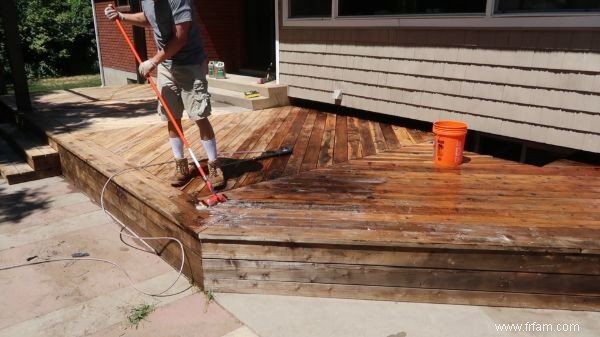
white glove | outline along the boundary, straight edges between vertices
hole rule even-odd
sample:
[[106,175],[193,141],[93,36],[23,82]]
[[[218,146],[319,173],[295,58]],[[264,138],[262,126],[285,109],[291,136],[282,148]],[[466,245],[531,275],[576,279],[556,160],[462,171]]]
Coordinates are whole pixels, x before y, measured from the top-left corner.
[[114,8],[112,4],[110,4],[105,8],[104,13],[108,20],[113,21],[117,19],[118,18],[119,20],[123,20],[123,14],[118,11]]
[[139,73],[144,77],[147,77],[153,69],[157,67],[157,66],[154,62],[149,59],[140,64],[138,68]]

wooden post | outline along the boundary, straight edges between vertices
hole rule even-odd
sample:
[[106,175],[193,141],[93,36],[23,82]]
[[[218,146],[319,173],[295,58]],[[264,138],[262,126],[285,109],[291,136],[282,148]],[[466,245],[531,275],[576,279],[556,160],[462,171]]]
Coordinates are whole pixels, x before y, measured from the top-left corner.
[[4,77],[5,75],[2,67],[0,67],[0,95],[8,94],[7,93],[7,89],[5,79]]
[[18,110],[23,111],[31,110],[31,104],[24,63],[21,46],[19,41],[19,37],[17,21],[17,11],[14,0],[2,0],[0,3],[0,11],[2,14],[2,21],[6,37],[7,49],[11,67],[16,101]]
[[[138,53],[143,60],[147,59],[147,52],[145,32],[145,27],[133,26],[133,42],[136,49]],[[140,0],[131,0],[130,7],[131,13],[136,13],[141,11],[141,5]],[[146,83],[146,78],[140,75],[137,71],[137,66],[139,65],[136,60],[136,67],[137,79],[138,83]]]

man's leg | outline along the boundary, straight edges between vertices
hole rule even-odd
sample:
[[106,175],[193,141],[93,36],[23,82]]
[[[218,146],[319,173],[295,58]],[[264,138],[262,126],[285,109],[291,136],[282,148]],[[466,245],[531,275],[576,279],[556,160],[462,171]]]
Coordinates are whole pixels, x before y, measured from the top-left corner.
[[[175,172],[170,182],[172,186],[178,187],[182,186],[188,182],[190,177],[188,163],[185,157],[183,141],[179,136],[174,125],[168,117],[166,111],[159,102],[158,107],[158,112],[162,120],[167,122],[167,127],[170,143],[175,160]],[[180,90],[174,82],[171,72],[163,66],[159,64],[157,80],[160,92],[170,109],[177,124],[181,131],[181,119],[184,107],[180,94]]]
[[215,135],[211,124],[207,117],[199,120],[197,120],[196,123],[199,129],[201,141],[204,148],[206,152],[209,161],[213,161],[217,159],[217,151]]
[[208,84],[206,78],[206,60],[203,65],[183,66],[174,68],[174,75],[178,80],[182,87],[181,95],[186,110],[191,120],[194,120],[198,126],[201,137],[201,142],[207,154],[209,167],[209,178],[212,184],[216,187],[222,187],[225,182],[224,176],[218,158],[217,146],[214,131],[208,118],[211,114],[211,97],[208,91]]
[[[184,145],[182,140],[177,132],[175,127],[169,119],[167,126],[169,137],[170,142],[175,159],[182,159],[185,157],[184,152]],[[181,119],[176,119],[177,125],[181,131]]]
[[215,187],[222,187],[225,183],[224,175],[219,162],[215,135],[211,124],[208,118],[203,118],[196,121],[199,129],[202,144],[207,154],[209,171],[209,179]]
[[[174,155],[175,161],[175,172],[170,181],[171,185],[175,187],[179,187],[185,185],[189,181],[190,177],[189,165],[184,153],[184,145],[182,140],[179,136],[172,122],[168,120],[168,131],[170,143]],[[180,129],[181,131],[181,119],[175,119]]]

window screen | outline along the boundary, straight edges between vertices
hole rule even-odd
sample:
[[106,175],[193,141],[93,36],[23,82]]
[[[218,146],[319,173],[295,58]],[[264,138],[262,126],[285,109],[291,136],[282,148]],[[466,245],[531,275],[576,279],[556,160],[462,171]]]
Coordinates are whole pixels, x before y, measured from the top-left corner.
[[332,0],[290,0],[289,5],[290,3],[289,16],[291,18],[299,18],[322,17],[331,17],[332,11]]
[[339,0],[339,16],[358,16],[381,15],[423,14],[465,13],[485,13],[486,7],[486,0],[371,0],[367,1],[361,0]]
[[600,0],[497,0],[497,7],[496,12],[501,13],[535,12],[565,12],[563,11],[574,12],[600,11]]

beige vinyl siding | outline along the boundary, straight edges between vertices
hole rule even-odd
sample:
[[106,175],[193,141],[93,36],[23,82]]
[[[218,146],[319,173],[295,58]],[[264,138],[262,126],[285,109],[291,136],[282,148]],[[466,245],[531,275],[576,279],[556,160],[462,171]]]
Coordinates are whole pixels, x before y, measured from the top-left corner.
[[387,28],[365,29],[316,29],[282,28],[280,34],[280,82],[289,85],[289,96],[310,100],[333,103],[332,93],[334,89],[343,89],[342,105],[359,109],[431,122],[441,119],[455,119],[467,122],[470,129],[545,143],[596,152],[600,152],[600,31],[462,30],[428,30]]

